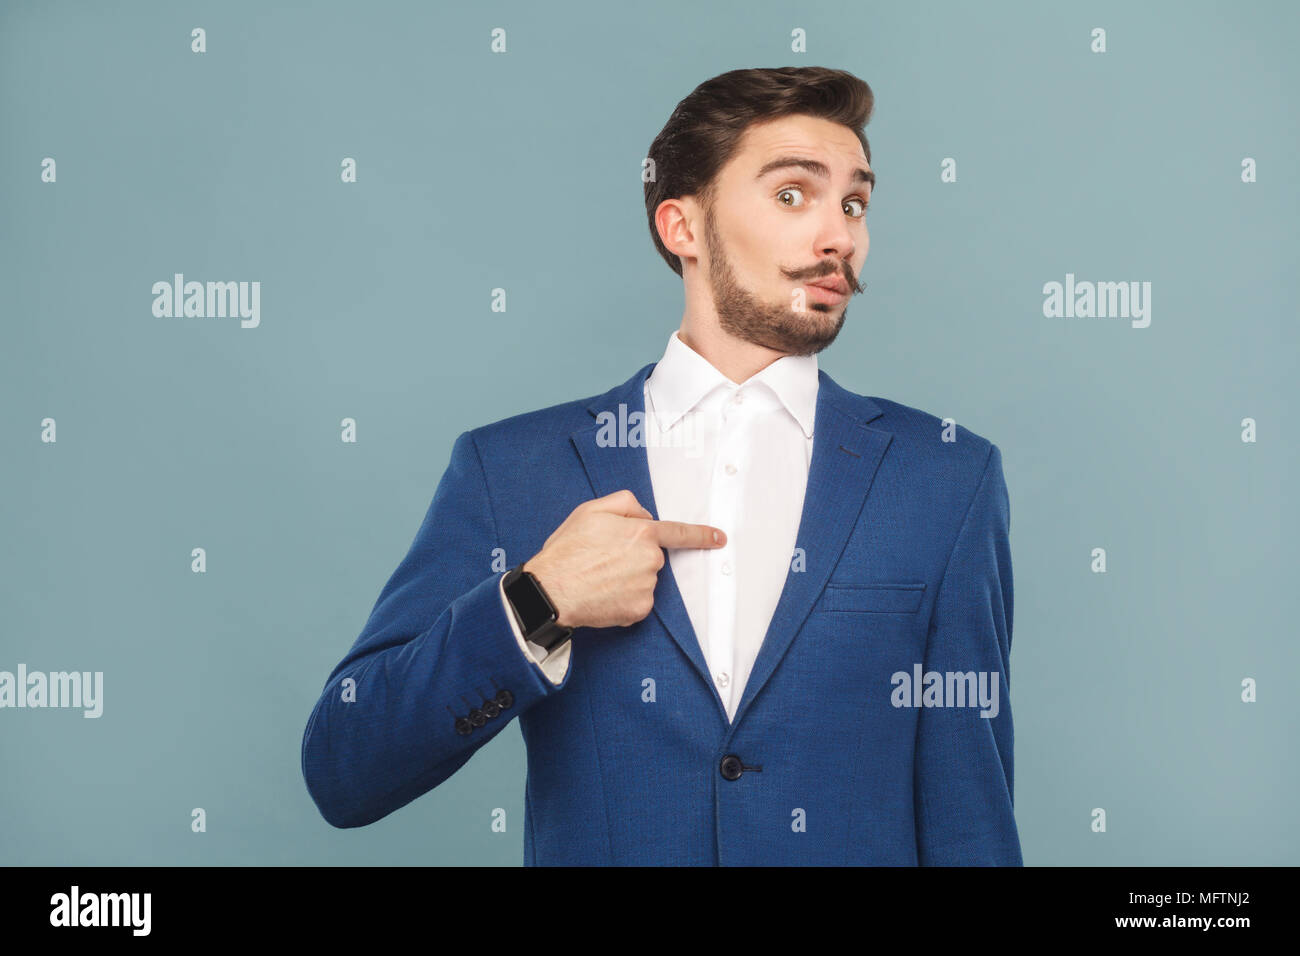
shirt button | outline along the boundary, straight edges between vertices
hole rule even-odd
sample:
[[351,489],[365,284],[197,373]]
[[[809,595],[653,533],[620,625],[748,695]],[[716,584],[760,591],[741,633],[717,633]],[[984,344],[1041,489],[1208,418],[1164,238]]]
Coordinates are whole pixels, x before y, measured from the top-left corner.
[[743,393],[737,392],[734,397],[734,403],[738,405],[743,404]]
[[716,679],[719,686],[725,688],[729,682],[729,675],[724,672],[716,675]]
[[734,475],[737,470],[735,466],[731,464],[727,464],[725,467],[725,470],[728,475]]
[[724,562],[721,566],[721,570],[723,574],[729,575],[731,572],[731,566],[729,562]]

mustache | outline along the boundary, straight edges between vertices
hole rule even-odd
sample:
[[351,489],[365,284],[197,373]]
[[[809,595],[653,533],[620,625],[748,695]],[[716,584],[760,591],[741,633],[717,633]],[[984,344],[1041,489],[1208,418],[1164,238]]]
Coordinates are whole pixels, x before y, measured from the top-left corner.
[[834,261],[828,261],[812,270],[790,270],[782,269],[783,274],[788,278],[795,281],[813,281],[838,274],[847,284],[851,293],[861,293],[865,287],[854,274],[852,268],[846,262],[842,266]]

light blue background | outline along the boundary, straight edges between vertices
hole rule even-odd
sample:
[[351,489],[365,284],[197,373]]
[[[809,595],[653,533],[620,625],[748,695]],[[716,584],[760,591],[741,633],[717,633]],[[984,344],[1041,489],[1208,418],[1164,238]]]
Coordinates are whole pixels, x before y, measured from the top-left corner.
[[[499,4],[5,3],[0,8],[0,242],[4,310],[0,356],[0,669],[104,671],[104,716],[88,721],[76,710],[0,710],[0,862],[15,864],[521,863],[525,753],[516,721],[441,787],[369,828],[335,831],[319,817],[300,776],[300,735],[328,673],[349,647],[420,524],[459,432],[506,416],[606,390],[658,356],[682,315],[682,284],[652,249],[643,206],[639,163],[675,104],[702,80],[738,66],[821,65],[850,69],[873,86],[878,108],[867,129],[877,173],[864,292],[820,365],[845,387],[951,417],[1000,446],[1011,500],[1016,603],[1012,659],[1017,815],[1027,864],[1300,864],[1297,794],[1296,400],[1297,128],[1293,3],[816,3]],[[1044,319],[1042,286],[1071,272],[1080,280],[1152,282],[1151,327],[1117,319]],[[153,318],[151,285],[178,272],[196,280],[260,280],[262,320]],[[507,29],[508,54],[489,52],[491,28]],[[359,182],[340,183],[342,157],[358,159]],[[1107,548],[1109,573],[1090,572],[1091,548]],[[1240,702],[1241,678],[1259,680],[1258,703]],[[342,418],[358,420],[359,443],[339,441]],[[208,53],[189,52],[192,27],[206,28]],[[1091,808],[1107,809],[1108,833],[1090,832]],[[1242,418],[1258,420],[1258,444],[1241,443]],[[1090,53],[1092,28],[1107,29],[1108,53]],[[1242,157],[1258,161],[1258,183],[1241,183]],[[207,549],[207,573],[190,572],[192,547]],[[58,420],[57,444],[39,441],[44,417]],[[791,29],[807,30],[808,53],[790,52]],[[958,182],[939,182],[943,158],[957,159]],[[191,808],[207,810],[207,833],[190,832]],[[508,312],[490,311],[492,288],[507,289]],[[57,184],[39,181],[45,156],[57,160]],[[490,831],[494,807],[507,810],[508,832]]]

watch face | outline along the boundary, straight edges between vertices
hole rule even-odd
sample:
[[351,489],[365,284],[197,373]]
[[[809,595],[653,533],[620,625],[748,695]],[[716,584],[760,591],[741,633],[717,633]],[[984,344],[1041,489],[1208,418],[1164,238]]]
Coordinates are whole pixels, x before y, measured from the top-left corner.
[[553,618],[552,610],[532,580],[525,572],[505,588],[507,596],[520,616],[525,633],[531,633]]

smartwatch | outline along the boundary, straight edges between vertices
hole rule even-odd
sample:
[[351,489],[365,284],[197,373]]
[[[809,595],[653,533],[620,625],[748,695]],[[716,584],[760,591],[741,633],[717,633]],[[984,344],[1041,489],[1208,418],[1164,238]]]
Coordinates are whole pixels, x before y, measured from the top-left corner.
[[572,634],[574,628],[557,625],[558,611],[540,583],[530,572],[523,571],[521,565],[509,570],[504,577],[503,589],[526,640],[543,647],[548,653]]

